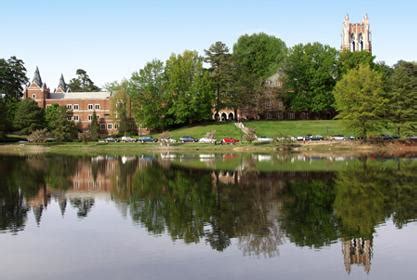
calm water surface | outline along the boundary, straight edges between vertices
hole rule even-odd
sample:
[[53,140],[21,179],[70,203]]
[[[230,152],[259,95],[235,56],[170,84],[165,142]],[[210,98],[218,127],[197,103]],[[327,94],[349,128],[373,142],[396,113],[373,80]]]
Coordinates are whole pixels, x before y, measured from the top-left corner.
[[354,158],[332,157],[327,158],[271,155],[158,154],[120,157],[101,156],[95,157],[45,156],[0,156],[0,279],[263,279],[416,279],[414,268],[417,255],[417,158]]

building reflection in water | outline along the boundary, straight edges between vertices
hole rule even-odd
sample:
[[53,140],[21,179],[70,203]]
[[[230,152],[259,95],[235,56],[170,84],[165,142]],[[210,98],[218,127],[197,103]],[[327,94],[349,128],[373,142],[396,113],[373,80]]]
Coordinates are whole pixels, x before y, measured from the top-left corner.
[[351,271],[352,265],[356,265],[363,266],[365,273],[369,273],[371,268],[372,246],[372,240],[368,240],[360,238],[355,238],[350,240],[342,241],[342,250],[346,272],[350,273]]
[[[377,189],[382,193],[386,192],[385,199],[375,200],[373,213],[390,216],[395,209],[384,210],[386,200],[398,197],[405,201],[391,201],[386,205],[393,206],[415,201],[409,196],[395,196],[388,192],[394,188],[382,188],[387,178],[378,169],[367,166],[366,172],[361,169],[352,169],[351,173],[334,172],[286,171],[262,172],[257,170],[256,162],[270,162],[273,158],[260,155],[242,159],[235,155],[185,155],[163,154],[159,157],[146,156],[77,158],[61,168],[69,170],[62,180],[56,180],[62,173],[52,174],[46,167],[34,192],[22,197],[21,209],[32,209],[37,225],[41,223],[42,214],[52,200],[57,202],[63,217],[68,206],[75,209],[78,217],[86,218],[98,199],[112,201],[124,216],[130,215],[134,221],[142,224],[151,234],[161,234],[164,229],[173,239],[190,238],[184,242],[208,242],[212,248],[221,251],[230,246],[232,237],[236,239],[243,254],[270,257],[278,255],[280,246],[286,239],[300,247],[320,248],[341,240],[342,252],[346,272],[350,273],[354,265],[363,266],[365,272],[369,273],[371,269],[372,247],[372,238],[370,234],[353,233],[348,239],[341,238],[341,224],[345,223],[356,229],[359,223],[355,215],[349,216],[351,201],[366,202],[376,196],[370,195],[362,197],[357,195],[369,190]],[[404,185],[397,186],[396,192],[407,191],[416,181],[413,166],[401,165],[401,169],[395,168],[392,172],[402,172]],[[209,164],[214,167],[218,159],[223,162],[235,161],[236,166],[227,170],[200,169],[187,165],[194,160],[199,164]],[[372,233],[376,224],[386,216],[377,216],[362,226],[365,233]],[[40,174],[45,163],[40,160],[25,159],[29,166],[35,166],[33,174]],[[405,223],[416,218],[416,212],[401,212],[399,221]],[[378,182],[365,190],[360,188],[364,182]],[[356,176],[358,190],[351,183],[352,176]],[[335,201],[339,203],[339,211],[335,211]],[[351,236],[367,236],[367,238],[351,238]],[[292,159],[284,162],[292,164]],[[176,218],[174,225],[172,217]]]

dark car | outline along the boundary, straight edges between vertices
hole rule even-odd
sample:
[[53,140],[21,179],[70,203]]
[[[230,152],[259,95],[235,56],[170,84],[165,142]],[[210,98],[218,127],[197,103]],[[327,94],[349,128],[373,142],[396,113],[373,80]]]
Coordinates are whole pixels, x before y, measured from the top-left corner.
[[324,137],[320,135],[313,135],[309,137],[309,140],[314,141],[320,141],[324,140]]
[[196,142],[199,140],[191,136],[183,136],[179,138],[179,140],[181,143],[185,143]]
[[137,142],[144,143],[153,143],[157,141],[157,139],[156,139],[151,136],[142,136],[144,137],[139,137],[137,140]]

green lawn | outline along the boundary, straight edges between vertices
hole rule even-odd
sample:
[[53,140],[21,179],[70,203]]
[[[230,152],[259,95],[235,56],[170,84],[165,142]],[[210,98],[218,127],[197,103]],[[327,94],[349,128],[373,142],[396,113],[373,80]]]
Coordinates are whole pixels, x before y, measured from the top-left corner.
[[257,136],[267,136],[271,137],[286,136],[301,136],[310,134],[313,135],[317,135],[328,136],[341,134],[346,136],[355,135],[352,131],[345,128],[342,121],[338,120],[299,120],[295,121],[256,121],[244,122],[247,127],[255,128]]
[[[182,136],[191,136],[196,138],[200,138],[206,135],[207,132],[214,131],[216,132],[216,138],[221,139],[225,137],[233,137],[239,139],[241,138],[241,132],[233,123],[229,122],[227,123],[216,123],[204,125],[200,125],[189,127],[185,127],[169,131],[170,136],[176,139]],[[155,137],[159,137],[160,133],[153,136]]]
[[[311,134],[316,135],[328,136],[340,134],[348,136],[355,134],[352,131],[345,128],[341,120],[298,120],[296,121],[255,121],[243,122],[248,127],[255,128],[257,136],[267,136],[271,137],[286,136],[299,136]],[[226,137],[234,137],[240,139],[242,135],[240,130],[233,123],[227,122],[229,123],[220,123],[194,126],[190,127],[186,127],[169,131],[171,137],[176,138],[186,135],[188,135],[199,138],[204,136],[208,131],[216,131],[216,138],[219,139]],[[157,133],[154,137],[160,137]]]

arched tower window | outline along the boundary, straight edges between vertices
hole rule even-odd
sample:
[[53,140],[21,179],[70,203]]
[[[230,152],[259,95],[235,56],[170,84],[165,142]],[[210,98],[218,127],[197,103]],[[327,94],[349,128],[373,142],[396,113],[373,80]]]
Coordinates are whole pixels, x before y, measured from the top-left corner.
[[364,45],[362,32],[360,35],[359,33],[358,40],[358,46],[360,51],[363,51],[364,49]]
[[355,37],[354,33],[352,33],[350,38],[351,44],[351,51],[354,51],[352,52],[356,51],[356,46]]

